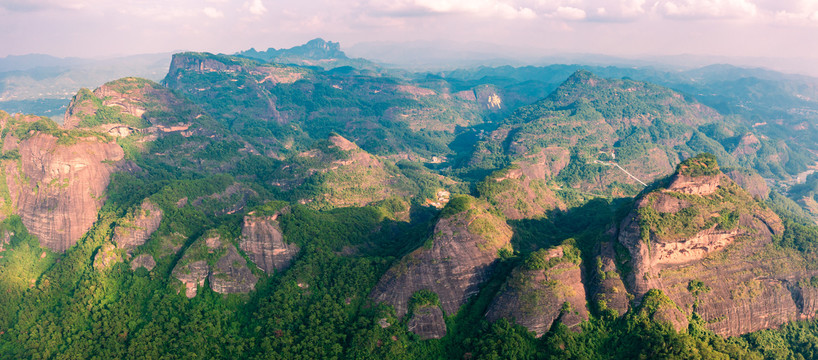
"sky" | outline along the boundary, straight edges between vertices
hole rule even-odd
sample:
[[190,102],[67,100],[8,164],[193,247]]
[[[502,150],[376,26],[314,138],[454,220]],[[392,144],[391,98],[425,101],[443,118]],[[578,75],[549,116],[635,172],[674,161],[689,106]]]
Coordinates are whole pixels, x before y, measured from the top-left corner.
[[680,54],[797,59],[807,66],[818,62],[818,0],[400,0],[0,0],[0,56],[36,53],[65,57],[91,57],[170,52],[184,50],[230,53],[246,49],[288,48],[318,37],[341,43],[342,49],[360,43],[376,42],[443,41],[488,44],[496,44],[498,48],[519,48],[534,53],[587,53],[626,56],[676,55]]

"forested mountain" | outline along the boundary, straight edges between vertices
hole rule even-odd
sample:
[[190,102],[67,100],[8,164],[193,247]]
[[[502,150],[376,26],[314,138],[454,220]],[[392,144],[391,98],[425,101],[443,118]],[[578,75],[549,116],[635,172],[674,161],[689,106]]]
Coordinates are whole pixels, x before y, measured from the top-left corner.
[[[162,83],[130,76],[77,92],[68,103],[62,126],[42,116],[1,113],[0,198],[0,358],[59,358],[446,359],[815,358],[818,354],[816,251],[818,247],[816,188],[815,98],[811,80],[755,70],[713,67],[683,73],[570,66],[472,69],[427,75],[389,72],[363,60],[349,61],[336,44],[316,41],[288,50],[247,51],[235,56],[190,52],[176,54]],[[776,101],[757,92],[771,89]]]

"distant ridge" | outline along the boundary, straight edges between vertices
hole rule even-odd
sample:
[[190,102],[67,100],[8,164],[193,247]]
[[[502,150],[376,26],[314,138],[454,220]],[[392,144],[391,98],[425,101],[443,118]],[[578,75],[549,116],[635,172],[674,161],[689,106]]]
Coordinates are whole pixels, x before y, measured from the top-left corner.
[[252,48],[248,50],[236,53],[235,55],[245,57],[261,60],[266,62],[270,62],[277,59],[295,57],[306,59],[315,60],[342,59],[348,59],[345,53],[340,50],[340,43],[325,40],[321,38],[317,38],[309,41],[305,44],[286,49],[281,49],[269,48],[265,51],[260,52]]

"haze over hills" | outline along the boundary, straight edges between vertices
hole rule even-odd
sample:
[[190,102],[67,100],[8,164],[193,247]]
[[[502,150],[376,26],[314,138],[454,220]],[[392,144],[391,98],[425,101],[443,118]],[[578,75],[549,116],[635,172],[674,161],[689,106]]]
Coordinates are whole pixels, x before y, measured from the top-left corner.
[[0,353],[11,358],[165,357],[283,359],[449,359],[811,358],[816,355],[818,216],[815,193],[818,164],[818,82],[811,77],[720,65],[683,70],[602,65],[487,66],[416,73],[346,56],[338,44],[318,39],[290,49],[247,50],[234,55],[188,52],[172,54],[160,79],[126,76],[73,92],[60,125],[46,117],[0,112]]
[[[803,59],[748,58],[692,55],[666,56],[622,57],[597,54],[559,53],[545,55],[531,49],[487,43],[431,42],[361,42],[342,51],[339,43],[316,38],[305,44],[287,49],[268,48],[265,52],[253,49],[237,52],[239,56],[280,63],[322,67],[326,69],[345,66],[382,72],[389,70],[394,76],[413,76],[407,70],[420,73],[429,72],[449,72],[453,70],[486,67],[540,67],[547,68],[553,64],[574,64],[574,68],[603,67],[618,67],[624,73],[636,69],[628,76],[649,81],[657,81],[656,74],[674,80],[660,83],[671,87],[684,86],[692,80],[676,73],[687,72],[714,64],[732,64],[748,72],[740,74],[726,71],[721,76],[729,74],[724,81],[759,76],[768,81],[785,79],[797,82],[815,84],[815,79],[791,74],[818,75],[818,70],[801,65],[813,63]],[[108,81],[127,76],[136,76],[158,81],[164,76],[171,53],[136,55],[103,59],[77,58],[59,58],[47,55],[30,55],[10,56],[0,59],[0,108],[11,113],[32,113],[57,118],[67,105],[65,101],[80,87],[92,88]],[[778,71],[761,71],[761,67]],[[690,91],[699,91],[703,89],[696,87]]]
[[170,54],[145,54],[105,59],[59,58],[46,55],[33,55],[11,56],[0,59],[0,109],[10,113],[36,114],[56,118],[60,117],[65,110],[71,98],[80,87],[93,88],[106,82],[127,76],[136,76],[159,81],[167,71]]

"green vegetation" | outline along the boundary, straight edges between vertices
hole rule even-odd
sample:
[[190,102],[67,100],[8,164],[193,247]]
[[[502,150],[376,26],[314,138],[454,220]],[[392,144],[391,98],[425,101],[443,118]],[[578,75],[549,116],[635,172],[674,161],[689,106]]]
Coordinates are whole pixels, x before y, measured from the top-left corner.
[[472,209],[476,200],[472,197],[467,195],[453,195],[440,214],[441,218],[448,218],[450,217]]
[[677,172],[682,175],[693,177],[706,176],[714,176],[720,174],[720,170],[715,156],[708,153],[702,153],[694,157],[685,160],[677,166]]
[[412,314],[414,314],[415,310],[425,307],[440,307],[440,301],[438,296],[435,292],[425,289],[414,292],[409,300],[408,311],[407,317],[411,318]]
[[[765,359],[818,357],[818,321],[800,322],[726,339],[707,330],[708,324],[694,312],[687,328],[677,331],[662,315],[677,308],[667,295],[651,289],[631,310],[619,316],[602,301],[589,306],[590,318],[577,333],[559,323],[540,338],[508,319],[487,323],[485,313],[511,274],[597,264],[597,277],[628,279],[634,267],[627,248],[613,241],[618,271],[601,272],[600,243],[612,241],[641,191],[647,202],[638,212],[643,239],[661,241],[689,236],[709,227],[726,231],[742,229],[738,219],[769,208],[785,216],[785,232],[766,248],[811,262],[818,251],[818,229],[799,204],[774,191],[766,203],[757,202],[735,184],[725,182],[713,195],[697,196],[654,190],[681,159],[706,151],[677,165],[680,174],[694,177],[719,175],[719,165],[751,167],[765,176],[785,179],[815,162],[813,129],[793,137],[790,128],[807,121],[788,112],[779,124],[755,125],[742,106],[720,115],[667,88],[628,79],[604,79],[582,70],[557,86],[574,68],[557,79],[529,76],[536,68],[476,69],[470,77],[404,74],[402,78],[347,67],[328,71],[204,53],[179,54],[165,82],[172,90],[142,79],[125,79],[105,84],[112,91],[134,95],[147,112],[135,118],[84,88],[75,97],[81,128],[119,122],[138,129],[159,124],[165,129],[116,139],[90,130],[64,130],[46,118],[0,114],[4,141],[11,135],[24,141],[38,134],[53,134],[63,146],[86,141],[118,141],[128,160],[113,174],[94,227],[63,255],[44,249],[13,212],[11,186],[0,180],[4,219],[0,227],[0,358],[82,359],[87,358],[342,359]],[[493,249],[507,222],[513,230],[512,246],[501,246],[490,277],[458,312],[446,318],[447,337],[423,341],[406,328],[412,312],[423,306],[440,306],[441,295],[424,289],[409,298],[409,315],[399,319],[392,308],[369,297],[385,272],[418,248],[434,249],[435,222],[465,214],[468,232],[485,237],[481,249]],[[251,293],[223,295],[212,291],[207,281],[192,300],[181,294],[173,270],[200,259],[212,264],[241,240],[243,218],[252,212],[257,216],[276,216],[285,242],[301,248],[288,269],[267,274],[252,268],[259,281]],[[132,255],[152,255],[156,268],[131,270],[131,258],[124,249],[115,250],[125,259],[102,272],[93,268],[94,258],[111,245],[115,229],[134,227],[135,212],[146,198],[161,208],[164,215],[158,230]],[[751,301],[762,294],[763,283],[753,278],[732,289],[730,298]],[[678,289],[697,300],[713,295],[710,283],[686,279]],[[796,200],[815,199],[817,175],[788,192]],[[5,167],[21,164],[27,154],[12,149],[1,155]],[[646,190],[625,177],[613,162],[649,182],[660,179]],[[486,110],[481,103],[489,94],[502,96],[503,110]],[[441,189],[455,194],[441,211],[426,204],[436,201]],[[346,151],[328,139],[338,134],[358,145]],[[495,210],[506,207],[525,215],[507,221]],[[801,289],[818,287],[818,276],[798,280]],[[678,211],[659,210],[659,196],[668,204],[680,204]],[[217,235],[223,246],[211,249],[204,240]],[[742,141],[748,133],[759,139],[758,144]],[[517,178],[495,181],[525,168]],[[59,189],[64,181],[56,178],[49,185]],[[559,245],[561,256],[548,256]],[[528,217],[538,205],[545,210]],[[565,302],[561,311],[575,311]],[[554,209],[557,200],[568,208]]]
[[710,292],[711,288],[707,286],[701,281],[697,279],[692,279],[688,284],[687,289],[692,295],[697,296],[706,293]]
[[785,220],[785,230],[783,236],[780,238],[779,245],[783,247],[796,249],[799,251],[807,253],[814,253],[818,252],[818,226],[812,225],[805,225],[789,220]]
[[[640,232],[642,240],[649,241],[651,236],[661,241],[692,236],[700,231],[708,229],[715,225],[721,230],[733,230],[737,228],[741,214],[748,214],[755,210],[760,209],[762,205],[758,203],[747,193],[733,182],[721,184],[714,194],[703,196],[691,195],[673,192],[667,192],[659,190],[646,194],[647,205],[638,209]],[[653,206],[662,197],[672,197],[679,200],[684,207],[674,212],[660,212]],[[719,167],[713,162],[709,166]]]
[[546,249],[541,249],[530,254],[523,264],[523,268],[527,270],[546,270],[551,268],[562,262],[571,262],[576,264],[580,264],[580,251],[574,246],[569,244],[576,242],[572,239],[568,239],[561,247],[562,255],[549,257],[551,252]]

